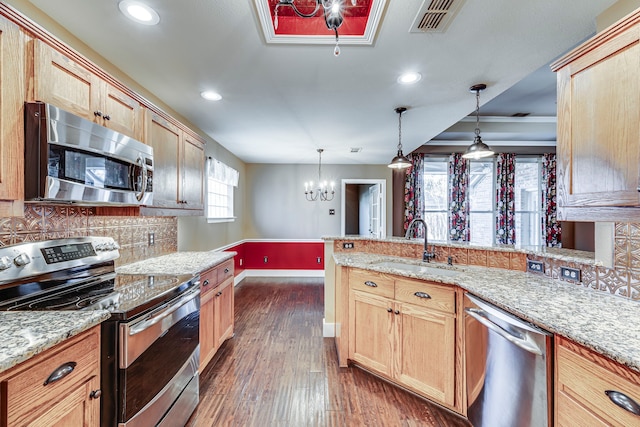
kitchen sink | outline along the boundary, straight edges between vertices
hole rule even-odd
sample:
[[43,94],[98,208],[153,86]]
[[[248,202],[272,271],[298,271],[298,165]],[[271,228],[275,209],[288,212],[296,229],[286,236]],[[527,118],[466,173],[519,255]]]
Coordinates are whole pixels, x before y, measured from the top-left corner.
[[442,276],[447,276],[449,277],[456,276],[461,273],[455,270],[429,266],[425,265],[419,265],[408,263],[396,261],[382,261],[371,264],[381,267],[390,268],[408,271],[416,273],[425,274],[437,275]]

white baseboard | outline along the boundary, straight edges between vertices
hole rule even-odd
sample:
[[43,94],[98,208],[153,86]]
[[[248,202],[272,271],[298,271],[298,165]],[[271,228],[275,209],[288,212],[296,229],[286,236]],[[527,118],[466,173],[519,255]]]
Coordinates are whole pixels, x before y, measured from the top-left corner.
[[324,317],[323,319],[323,336],[324,338],[331,337],[335,337],[335,323],[326,323]]

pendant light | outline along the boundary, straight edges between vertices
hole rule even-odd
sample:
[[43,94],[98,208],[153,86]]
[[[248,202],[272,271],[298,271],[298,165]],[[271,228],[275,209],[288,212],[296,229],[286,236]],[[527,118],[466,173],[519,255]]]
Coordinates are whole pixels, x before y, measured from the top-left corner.
[[402,113],[408,109],[405,107],[399,107],[394,110],[398,114],[399,130],[399,136],[397,148],[397,154],[388,165],[389,168],[398,169],[404,169],[409,168],[412,164],[410,160],[402,154],[401,131],[401,119]]
[[462,157],[466,159],[478,159],[495,155],[494,151],[486,144],[482,140],[480,135],[479,120],[479,95],[481,91],[485,90],[487,86],[484,84],[477,84],[472,86],[471,86],[469,90],[476,93],[476,124],[474,141],[468,148]]

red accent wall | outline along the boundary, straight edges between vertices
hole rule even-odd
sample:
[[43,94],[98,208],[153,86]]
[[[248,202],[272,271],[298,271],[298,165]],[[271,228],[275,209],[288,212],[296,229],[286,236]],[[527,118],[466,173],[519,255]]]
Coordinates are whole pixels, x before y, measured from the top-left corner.
[[[324,270],[324,242],[245,242],[227,249],[227,251],[234,251],[238,253],[234,259],[235,274],[237,275],[246,269],[271,269],[294,270]],[[241,266],[240,263],[241,258],[243,262]],[[265,263],[265,256],[267,260]]]

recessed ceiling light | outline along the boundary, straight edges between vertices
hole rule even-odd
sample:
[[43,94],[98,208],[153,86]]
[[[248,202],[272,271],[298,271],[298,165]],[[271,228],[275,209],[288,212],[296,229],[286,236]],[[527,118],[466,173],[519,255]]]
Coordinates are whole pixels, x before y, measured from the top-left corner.
[[157,12],[143,3],[132,0],[124,0],[119,2],[119,9],[126,17],[136,22],[146,25],[155,25],[159,23],[159,16]]
[[212,91],[203,91],[201,94],[202,98],[212,101],[218,101],[222,99],[222,97],[219,93]]
[[398,77],[397,82],[401,84],[412,84],[417,82],[421,80],[422,76],[420,73],[416,72],[408,72],[403,74]]

